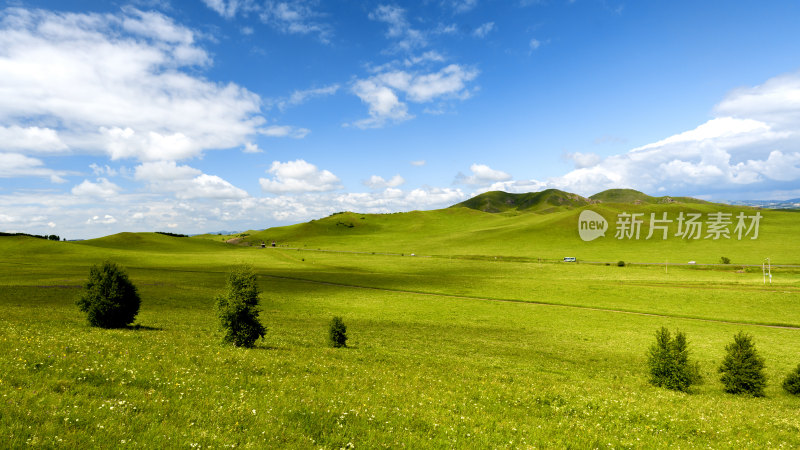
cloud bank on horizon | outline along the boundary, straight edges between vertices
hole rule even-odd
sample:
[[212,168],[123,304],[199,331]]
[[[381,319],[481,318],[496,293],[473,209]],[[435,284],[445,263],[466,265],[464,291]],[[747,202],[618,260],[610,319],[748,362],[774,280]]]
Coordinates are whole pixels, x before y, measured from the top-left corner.
[[[569,125],[575,112],[547,102],[547,89],[576,89],[568,79],[559,87],[532,82],[575,49],[557,31],[565,13],[595,18],[597,12],[569,2],[556,10],[526,3],[500,6],[474,0],[404,5],[363,3],[345,11],[316,1],[203,0],[200,5],[185,1],[133,2],[119,9],[88,11],[70,9],[71,2],[25,1],[0,11],[0,231],[58,234],[72,238],[94,237],[121,231],[177,230],[190,233],[227,229],[249,229],[318,218],[340,210],[380,213],[444,207],[485,191],[531,192],[553,187],[587,196],[611,188],[632,188],[654,195],[691,195],[709,199],[800,198],[800,71],[777,72],[750,84],[739,82],[704,107],[712,114],[682,130],[664,133],[654,118],[644,140],[613,139],[612,149],[592,144],[588,134],[561,147],[544,143],[573,140],[568,128],[549,130],[547,142],[514,123],[539,113]],[[552,13],[554,28],[520,27],[513,19],[518,15]],[[624,21],[629,8],[597,6],[612,21]],[[513,102],[530,91],[536,102]]]

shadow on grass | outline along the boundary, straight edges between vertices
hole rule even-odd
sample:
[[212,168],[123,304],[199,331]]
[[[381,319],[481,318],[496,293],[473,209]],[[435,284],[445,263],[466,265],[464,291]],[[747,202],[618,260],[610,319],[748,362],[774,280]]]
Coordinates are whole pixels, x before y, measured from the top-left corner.
[[132,330],[154,331],[163,331],[163,327],[155,327],[147,326],[139,324],[134,324],[136,325],[130,325],[123,328],[123,329]]

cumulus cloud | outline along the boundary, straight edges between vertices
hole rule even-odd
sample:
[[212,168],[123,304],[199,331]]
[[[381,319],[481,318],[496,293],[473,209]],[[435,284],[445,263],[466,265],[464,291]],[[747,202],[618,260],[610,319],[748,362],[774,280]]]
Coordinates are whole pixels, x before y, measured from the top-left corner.
[[107,214],[102,216],[95,215],[86,221],[87,226],[88,225],[101,224],[108,225],[117,223],[117,219],[111,215]]
[[328,170],[320,170],[314,165],[300,159],[283,163],[275,160],[266,173],[272,174],[273,178],[260,178],[259,181],[262,188],[265,192],[278,193],[325,192],[340,189],[340,179]]
[[455,64],[451,64],[436,72],[424,73],[395,70],[382,73],[369,78],[355,81],[352,86],[352,92],[368,105],[370,117],[352,123],[359,128],[379,128],[389,123],[397,123],[414,118],[408,111],[408,105],[400,99],[399,94],[404,96],[404,100],[416,103],[426,103],[436,100],[468,99],[471,94],[467,84],[478,76],[477,70]]
[[73,173],[65,171],[59,171],[46,168],[41,160],[16,153],[0,153],[0,178],[4,178],[25,177],[29,176],[50,178],[51,182],[58,183],[62,183],[66,181],[63,177]]
[[264,151],[260,149],[257,144],[251,142],[247,142],[244,146],[244,150],[243,148],[244,153],[260,153]]
[[63,153],[69,148],[60,138],[57,131],[49,128],[41,128],[36,126],[30,127],[22,127],[15,124],[10,127],[6,127],[0,126],[0,150],[33,153]]
[[146,162],[136,167],[134,179],[147,182],[152,191],[173,194],[180,199],[239,199],[248,197],[246,191],[236,187],[227,181],[215,175],[208,175],[197,169],[186,165],[178,165],[173,161],[160,161],[156,162]]
[[565,156],[566,159],[571,160],[574,164],[576,169],[591,167],[597,165],[601,160],[602,162],[602,157],[596,154],[592,153],[587,153],[575,152],[573,153],[567,153]]
[[728,94],[714,109],[718,116],[690,130],[632,149],[626,153],[602,157],[589,153],[573,153],[565,155],[575,163],[576,169],[563,175],[542,180],[504,182],[495,185],[515,189],[524,186],[543,188],[558,188],[587,196],[611,188],[632,188],[651,193],[662,192],[676,194],[699,195],[703,193],[711,198],[742,197],[742,189],[746,186],[746,196],[785,198],[799,193],[796,187],[800,177],[800,134],[796,131],[800,125],[800,73],[777,76],[758,86],[738,89]]
[[715,107],[715,111],[718,115],[739,118],[752,119],[769,123],[782,128],[796,126],[800,121],[800,73],[792,73],[775,77],[768,80],[763,84],[751,87],[743,87],[732,91]]
[[375,190],[389,188],[394,188],[400,186],[405,183],[404,178],[398,174],[387,180],[382,177],[377,175],[373,175],[367,180],[363,184],[371,189]]
[[98,178],[96,183],[88,180],[85,180],[80,184],[76,186],[71,190],[72,194],[78,196],[101,197],[111,197],[116,195],[121,191],[120,187],[105,178]]
[[25,153],[62,152],[69,148],[94,153],[105,153],[113,159],[130,158],[146,161],[183,159],[196,156],[207,150],[240,147],[259,131],[264,121],[259,96],[237,85],[213,83],[195,73],[210,64],[210,57],[198,44],[198,34],[157,12],[144,12],[128,7],[117,14],[75,14],[11,8],[0,11],[0,120],[6,124],[0,132],[16,151]]
[[486,165],[482,164],[472,164],[470,167],[471,175],[466,175],[459,173],[456,178],[455,183],[478,186],[483,186],[498,182],[502,182],[511,180],[512,176],[505,172],[493,169]]

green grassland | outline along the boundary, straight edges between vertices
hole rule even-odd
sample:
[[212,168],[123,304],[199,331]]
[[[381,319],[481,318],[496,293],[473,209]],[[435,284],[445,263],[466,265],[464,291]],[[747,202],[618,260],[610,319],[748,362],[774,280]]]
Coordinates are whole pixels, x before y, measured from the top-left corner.
[[[779,388],[784,376],[800,362],[800,268],[774,268],[772,285],[763,285],[761,269],[736,266],[685,266],[580,264],[546,261],[574,255],[583,260],[648,262],[669,259],[715,263],[723,255],[737,263],[796,262],[797,213],[765,211],[758,241],[620,241],[606,238],[586,243],[576,237],[577,214],[585,207],[615,215],[618,211],[713,210],[721,206],[702,203],[611,203],[547,206],[549,199],[526,199],[527,211],[515,207],[491,214],[465,205],[444,210],[386,215],[339,214],[306,224],[251,233],[243,243],[278,240],[279,248],[223,244],[223,236],[179,238],[150,233],[125,233],[83,242],[55,242],[23,237],[0,237],[0,440],[6,447],[133,447],[378,448],[656,448],[795,448],[800,446],[800,400]],[[143,299],[136,326],[120,330],[91,329],[74,304],[91,266],[105,258],[124,264]],[[254,266],[262,289],[262,319],[269,332],[256,348],[248,350],[222,346],[211,299],[223,288],[227,271],[240,262]],[[647,384],[646,352],[660,326],[685,331],[706,382],[687,395],[656,388]],[[766,399],[723,394],[717,371],[726,345],[740,329],[752,335],[767,367]],[[327,325],[333,315],[342,316],[348,327],[348,349],[326,347]]]
[[[612,190],[597,195],[597,200],[585,199],[559,191],[551,191],[549,196],[526,194],[487,193],[447,209],[396,214],[362,214],[351,212],[335,214],[326,218],[291,226],[248,232],[242,243],[254,245],[276,241],[278,245],[308,249],[323,249],[447,256],[490,256],[558,260],[566,256],[573,256],[585,261],[628,261],[644,263],[685,263],[689,261],[706,264],[718,263],[723,255],[734,264],[760,264],[766,257],[776,264],[800,264],[800,256],[793,246],[785,244],[795,241],[800,231],[800,211],[761,210],[709,203],[687,198],[650,197],[630,190]],[[733,217],[742,212],[749,216],[758,213],[762,216],[758,239],[746,237],[740,240],[731,232],[731,238],[707,239],[705,228],[700,239],[683,239],[675,236],[678,227],[676,220],[680,213],[700,213],[705,219],[708,213],[728,213]],[[582,241],[578,235],[578,215],[587,208],[599,213],[608,220],[610,228],[605,237],[589,242]],[[642,213],[644,220],[639,239],[617,239],[614,235],[614,223],[620,213]],[[667,240],[657,231],[651,239],[646,239],[649,230],[651,213],[661,218],[665,212],[672,221]],[[202,236],[220,241],[228,237]],[[612,203],[621,199],[634,201]]]

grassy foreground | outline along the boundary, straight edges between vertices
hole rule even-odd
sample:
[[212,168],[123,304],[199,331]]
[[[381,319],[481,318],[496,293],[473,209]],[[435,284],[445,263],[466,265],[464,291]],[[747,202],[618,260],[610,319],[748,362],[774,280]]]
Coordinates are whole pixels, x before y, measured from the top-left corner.
[[[800,273],[789,269],[775,270],[773,286],[763,286],[760,271],[736,273],[735,267],[715,269],[614,266],[328,253],[278,249],[239,248],[216,242],[145,234],[125,234],[83,243],[58,243],[22,238],[0,238],[0,415],[0,441],[11,448],[32,445],[76,448],[105,446],[170,447],[421,448],[611,448],[630,447],[795,448],[800,446],[800,399],[780,390],[780,381],[800,360]],[[256,268],[262,288],[262,320],[268,329],[267,338],[251,351],[221,346],[211,301],[232,265],[246,261]],[[74,304],[91,265],[108,257],[126,266],[143,299],[137,327],[120,330],[90,329]],[[686,332],[706,381],[689,395],[653,388],[646,383],[645,352],[661,325]],[[767,398],[755,399],[724,395],[716,370],[732,337],[740,329],[752,334],[767,364]],[[325,346],[328,321],[338,314],[348,326],[349,348],[336,350]]]

